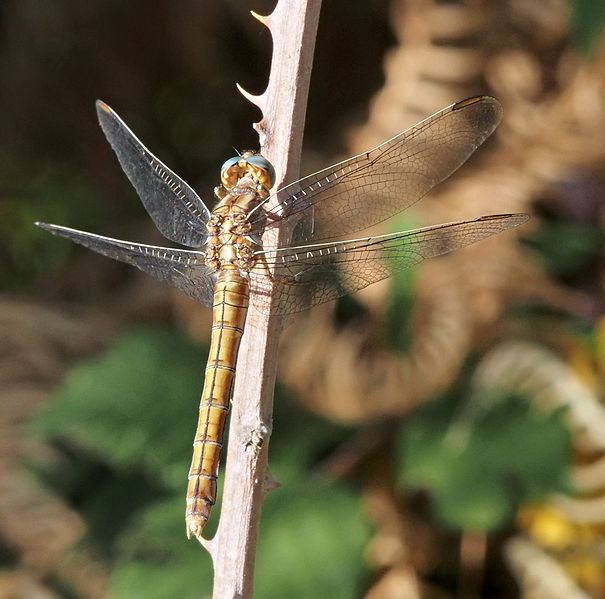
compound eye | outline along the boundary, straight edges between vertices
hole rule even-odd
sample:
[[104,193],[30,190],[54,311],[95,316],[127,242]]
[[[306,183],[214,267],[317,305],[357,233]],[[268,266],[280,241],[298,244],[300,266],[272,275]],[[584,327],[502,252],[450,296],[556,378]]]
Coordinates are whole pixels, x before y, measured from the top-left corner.
[[237,156],[230,158],[224,162],[221,168],[220,172],[222,177],[225,172],[226,171],[233,166],[239,162],[240,158],[240,156]]
[[275,169],[267,159],[260,155],[254,155],[246,157],[246,162],[251,165],[256,169],[260,170],[265,175],[263,184],[268,189],[272,187],[275,183],[276,177]]

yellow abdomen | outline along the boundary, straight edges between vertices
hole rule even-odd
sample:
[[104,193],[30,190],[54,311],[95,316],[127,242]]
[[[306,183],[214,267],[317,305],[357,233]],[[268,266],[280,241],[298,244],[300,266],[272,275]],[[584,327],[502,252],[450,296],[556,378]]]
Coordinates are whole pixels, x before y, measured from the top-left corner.
[[214,294],[211,342],[199,412],[199,418],[193,446],[193,456],[188,478],[186,517],[187,535],[189,539],[192,534],[199,538],[216,498],[218,470],[224,430],[234,378],[238,351],[248,308],[249,296],[249,284],[235,266],[226,266],[220,272]]

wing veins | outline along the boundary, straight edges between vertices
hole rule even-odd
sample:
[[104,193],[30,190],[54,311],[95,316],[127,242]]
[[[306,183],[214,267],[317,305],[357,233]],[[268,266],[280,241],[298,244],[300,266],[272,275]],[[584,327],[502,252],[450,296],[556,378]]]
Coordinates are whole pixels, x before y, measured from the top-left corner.
[[110,258],[135,266],[144,272],[181,290],[198,302],[211,307],[216,276],[213,270],[206,266],[204,253],[200,251],[157,246],[125,241],[47,223],[35,223],[41,228],[53,234],[61,236]]
[[[491,133],[501,119],[501,105],[494,99],[483,95],[449,106],[370,150],[363,152],[287,185],[271,195],[268,202],[278,194],[287,196],[278,204],[260,214],[250,213],[250,220],[254,225],[266,219],[265,227],[276,227],[281,222],[294,218],[297,224],[293,236],[293,243],[326,239],[357,231],[382,221],[407,208],[426,194],[429,190],[456,170]],[[314,212],[304,213],[312,208]]]
[[194,190],[190,186],[153,154],[144,145],[113,109],[97,99],[97,115],[102,129],[117,157],[123,170],[132,184],[159,231],[166,237],[178,243],[191,247],[201,247],[208,237],[205,225],[210,215],[209,209]]

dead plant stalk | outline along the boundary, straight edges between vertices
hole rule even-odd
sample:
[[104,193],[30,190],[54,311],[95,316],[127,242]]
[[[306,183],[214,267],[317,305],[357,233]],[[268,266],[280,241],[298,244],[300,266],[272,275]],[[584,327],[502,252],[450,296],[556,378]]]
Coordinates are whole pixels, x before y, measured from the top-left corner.
[[[214,568],[213,599],[246,599],[252,596],[255,555],[262,502],[267,492],[276,486],[267,469],[267,456],[272,423],[272,405],[277,363],[278,340],[283,318],[266,316],[255,310],[255,297],[251,297],[245,332],[240,346],[234,390],[220,519],[216,536],[202,543],[211,555]],[[273,54],[268,86],[263,94],[255,97],[239,87],[243,95],[260,109],[263,116],[254,126],[259,134],[261,153],[274,164],[277,175],[276,188],[298,178],[303,131],[314,47],[321,0],[280,0],[272,14],[267,17],[252,14],[269,29],[273,40]],[[288,231],[264,235],[264,247],[272,247],[282,242]]]

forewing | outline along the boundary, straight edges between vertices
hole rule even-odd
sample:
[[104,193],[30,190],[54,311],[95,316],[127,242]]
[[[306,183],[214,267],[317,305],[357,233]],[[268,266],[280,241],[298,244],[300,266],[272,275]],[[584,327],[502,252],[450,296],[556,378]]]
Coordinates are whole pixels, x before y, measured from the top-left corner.
[[[273,313],[282,314],[298,312],[358,290],[429,258],[448,253],[525,222],[529,217],[524,214],[509,214],[484,216],[473,220],[456,222],[376,237],[338,242],[318,244],[259,252],[257,264],[251,273],[251,291],[257,295],[256,304]],[[273,282],[267,275],[267,266],[274,268]]]
[[105,256],[133,265],[152,276],[181,290],[198,302],[212,308],[216,275],[205,265],[203,252],[160,247],[118,240],[56,225],[37,222],[37,226],[53,234],[62,236]]
[[194,190],[151,153],[147,149],[116,113],[107,105],[98,99],[96,105],[99,122],[123,169],[158,229],[165,237],[183,245],[191,247],[200,247],[205,243],[207,236],[205,224],[209,217],[210,211]]
[[[408,208],[462,165],[473,152],[493,131],[501,119],[503,109],[496,99],[486,96],[476,96],[449,106],[373,149],[355,156],[304,178],[279,190],[282,199],[279,205],[266,212],[266,227],[276,226],[281,221],[299,218],[292,237],[292,244],[313,240],[323,240],[362,230],[386,219]],[[263,218],[260,210],[251,217],[253,223]]]

